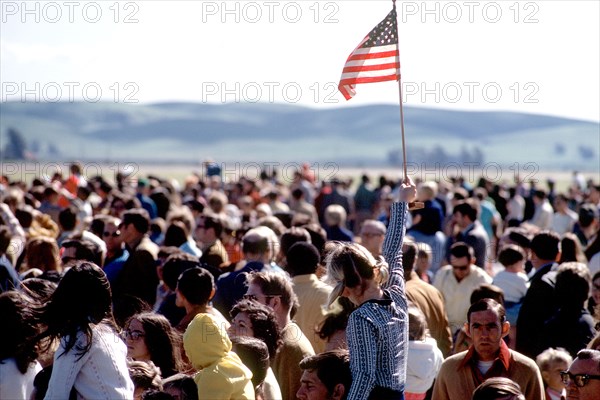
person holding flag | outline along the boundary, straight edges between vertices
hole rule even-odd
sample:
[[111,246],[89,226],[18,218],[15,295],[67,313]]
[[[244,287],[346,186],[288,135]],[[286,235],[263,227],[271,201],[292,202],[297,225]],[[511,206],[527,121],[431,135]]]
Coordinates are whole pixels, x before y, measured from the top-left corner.
[[[358,307],[350,315],[346,332],[352,377],[352,382],[347,400],[404,400],[408,345],[408,301],[406,297],[402,263],[402,245],[405,232],[405,221],[409,206],[419,208],[419,204],[415,204],[416,186],[407,174],[403,119],[401,87],[399,82],[400,98],[400,111],[404,157],[404,179],[399,192],[399,202],[393,204],[390,213],[390,221],[383,245],[383,257],[376,258],[360,244],[339,242],[326,258],[327,280],[335,286],[330,297],[330,303],[340,296],[347,298]],[[400,80],[397,18],[395,0],[393,9],[360,43],[352,52],[346,61],[338,88],[348,101],[356,94],[355,88],[358,84]]]
[[330,303],[340,296],[346,297],[358,307],[351,313],[346,331],[352,377],[352,383],[347,399],[352,400],[383,399],[404,400],[404,395],[408,342],[408,322],[407,309],[408,303],[405,293],[405,283],[402,264],[402,244],[405,232],[404,224],[408,208],[408,203],[416,198],[416,187],[410,178],[406,177],[400,191],[400,201],[392,205],[390,224],[386,234],[383,251],[384,256],[377,259],[364,247],[355,243],[338,242],[327,258],[327,280],[335,286],[330,297]]

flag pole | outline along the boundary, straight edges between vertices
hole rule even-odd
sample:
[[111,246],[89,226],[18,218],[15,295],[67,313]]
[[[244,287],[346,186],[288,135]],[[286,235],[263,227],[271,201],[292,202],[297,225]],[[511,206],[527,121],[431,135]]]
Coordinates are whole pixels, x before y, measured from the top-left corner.
[[[400,118],[401,124],[402,149],[403,153],[403,174],[405,180],[407,176],[407,169],[405,137],[404,121],[403,106],[402,91],[401,78],[401,74],[399,71],[398,77],[399,99]],[[400,61],[399,42],[399,38],[397,38],[396,44],[398,56],[398,62]],[[396,11],[396,0],[393,0],[393,7]],[[397,18],[395,22],[397,29]],[[395,30],[398,31],[398,29]]]
[[[401,127],[402,150],[403,154],[403,181],[408,178],[407,167],[406,145],[405,140],[404,116],[403,111],[403,101],[401,79],[401,74],[399,71],[398,78],[399,100],[400,117]],[[409,209],[412,210],[424,208],[424,202],[413,202],[409,204]],[[398,62],[400,62],[399,39],[398,36],[396,43],[398,58]],[[396,0],[392,0],[394,10],[396,10]],[[398,32],[397,25],[397,15],[396,17],[396,21],[394,21],[396,25],[396,32]]]

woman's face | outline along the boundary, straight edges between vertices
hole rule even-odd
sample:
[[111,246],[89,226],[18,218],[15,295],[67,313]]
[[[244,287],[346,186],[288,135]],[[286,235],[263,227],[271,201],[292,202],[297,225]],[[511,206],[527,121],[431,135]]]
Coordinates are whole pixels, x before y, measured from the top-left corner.
[[251,320],[248,315],[244,312],[239,312],[233,319],[230,327],[228,331],[229,336],[234,337],[245,336],[254,337],[254,333]]
[[598,278],[592,282],[592,296],[596,304],[600,304],[600,278]]
[[139,361],[150,361],[151,359],[150,353],[145,341],[145,332],[141,323],[137,319],[132,319],[126,328],[125,333],[125,340],[127,347],[128,353],[127,355],[134,360]]

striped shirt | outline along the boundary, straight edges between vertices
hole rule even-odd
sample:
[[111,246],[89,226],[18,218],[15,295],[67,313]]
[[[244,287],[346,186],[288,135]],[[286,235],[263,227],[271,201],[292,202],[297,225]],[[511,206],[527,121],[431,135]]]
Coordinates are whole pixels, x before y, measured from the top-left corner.
[[395,391],[403,392],[406,378],[406,360],[408,345],[408,322],[401,248],[405,231],[405,220],[407,209],[407,203],[393,203],[391,211],[391,217],[383,247],[383,255],[390,268],[390,278],[382,287],[384,291],[384,299],[367,301],[360,306],[350,315],[346,332],[350,356],[350,364],[353,380],[347,400],[367,399],[376,386],[384,387]]

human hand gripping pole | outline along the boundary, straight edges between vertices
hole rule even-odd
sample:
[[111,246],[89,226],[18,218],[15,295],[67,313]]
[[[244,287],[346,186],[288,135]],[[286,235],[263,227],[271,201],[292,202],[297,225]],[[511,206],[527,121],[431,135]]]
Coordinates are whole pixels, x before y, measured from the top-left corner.
[[399,201],[407,202],[409,206],[409,210],[421,209],[425,205],[421,202],[415,202],[417,193],[416,186],[412,179],[407,175],[406,175],[401,185],[399,192]]

